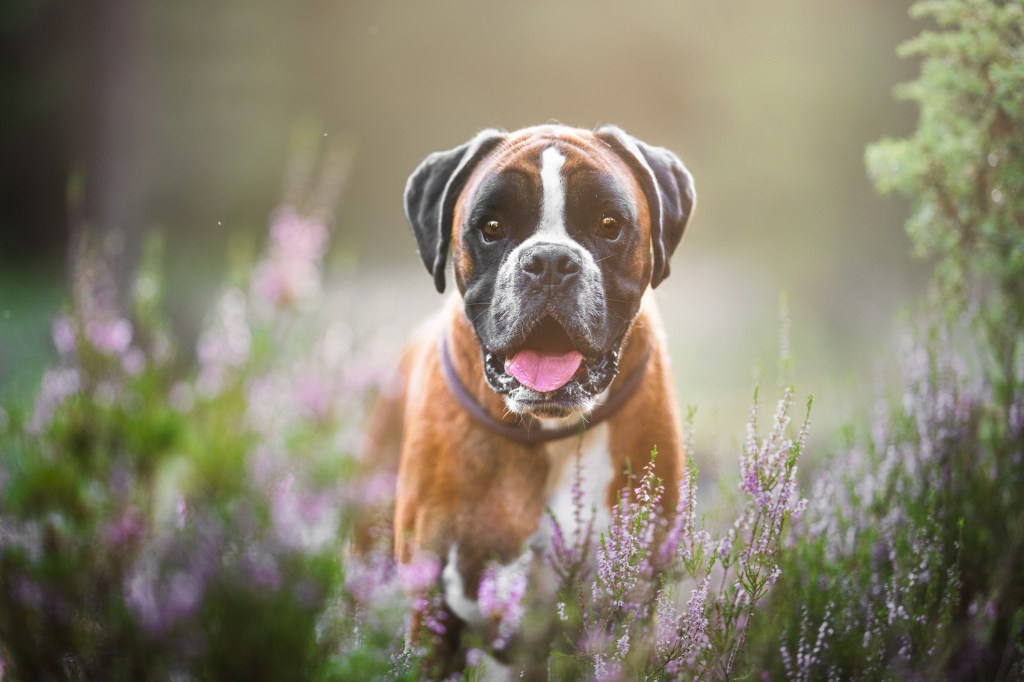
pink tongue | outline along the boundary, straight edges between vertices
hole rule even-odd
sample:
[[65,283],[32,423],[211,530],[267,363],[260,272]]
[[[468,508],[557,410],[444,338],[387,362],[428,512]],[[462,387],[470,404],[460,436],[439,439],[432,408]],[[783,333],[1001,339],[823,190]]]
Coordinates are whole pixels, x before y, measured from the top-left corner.
[[522,384],[540,392],[553,391],[565,385],[577,371],[583,359],[582,355],[575,350],[562,354],[544,354],[528,349],[523,349],[505,361],[505,371],[513,376]]

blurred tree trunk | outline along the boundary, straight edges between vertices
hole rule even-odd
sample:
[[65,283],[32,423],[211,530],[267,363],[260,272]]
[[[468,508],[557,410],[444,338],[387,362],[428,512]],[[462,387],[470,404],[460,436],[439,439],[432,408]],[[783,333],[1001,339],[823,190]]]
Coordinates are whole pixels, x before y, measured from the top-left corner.
[[87,120],[85,129],[84,190],[81,206],[72,206],[72,236],[77,240],[83,228],[88,228],[92,239],[98,239],[122,279],[132,272],[140,251],[141,234],[147,225],[147,208],[152,190],[153,131],[145,122],[153,120],[148,110],[153,104],[158,83],[154,73],[151,35],[146,19],[149,3],[137,0],[94,0],[89,18],[85,103]]

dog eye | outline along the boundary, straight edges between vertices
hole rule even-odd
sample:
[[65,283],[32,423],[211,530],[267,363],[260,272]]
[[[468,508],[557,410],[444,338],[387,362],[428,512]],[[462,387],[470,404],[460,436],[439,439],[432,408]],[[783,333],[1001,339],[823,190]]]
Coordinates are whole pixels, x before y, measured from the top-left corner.
[[481,228],[485,241],[494,241],[500,239],[504,236],[504,231],[499,221],[495,220],[491,220],[484,223]]
[[615,217],[606,215],[602,218],[598,230],[601,237],[613,241],[618,238],[622,228],[619,220]]

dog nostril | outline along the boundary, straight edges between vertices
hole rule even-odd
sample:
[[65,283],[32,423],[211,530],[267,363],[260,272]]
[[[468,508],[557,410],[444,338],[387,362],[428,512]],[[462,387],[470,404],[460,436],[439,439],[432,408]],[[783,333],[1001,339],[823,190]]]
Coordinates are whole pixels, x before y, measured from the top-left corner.
[[563,253],[558,260],[557,265],[559,273],[565,275],[574,274],[580,271],[579,263],[570,255]]
[[530,252],[523,260],[521,264],[522,270],[530,274],[537,275],[543,274],[545,267],[544,259],[539,256],[534,252]]

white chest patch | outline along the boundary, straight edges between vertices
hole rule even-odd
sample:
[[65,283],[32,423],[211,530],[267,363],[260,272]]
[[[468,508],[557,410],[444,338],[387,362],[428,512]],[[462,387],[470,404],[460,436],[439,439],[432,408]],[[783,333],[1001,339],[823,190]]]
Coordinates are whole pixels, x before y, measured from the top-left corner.
[[[553,442],[546,447],[551,466],[547,488],[547,503],[566,543],[572,544],[576,541],[584,539],[580,534],[586,531],[593,519],[593,531],[595,535],[606,530],[611,519],[608,507],[608,490],[614,474],[609,444],[609,426],[605,422],[587,431],[581,443],[575,439]],[[535,539],[542,543],[545,549],[549,548],[554,534],[550,518],[543,518]]]

